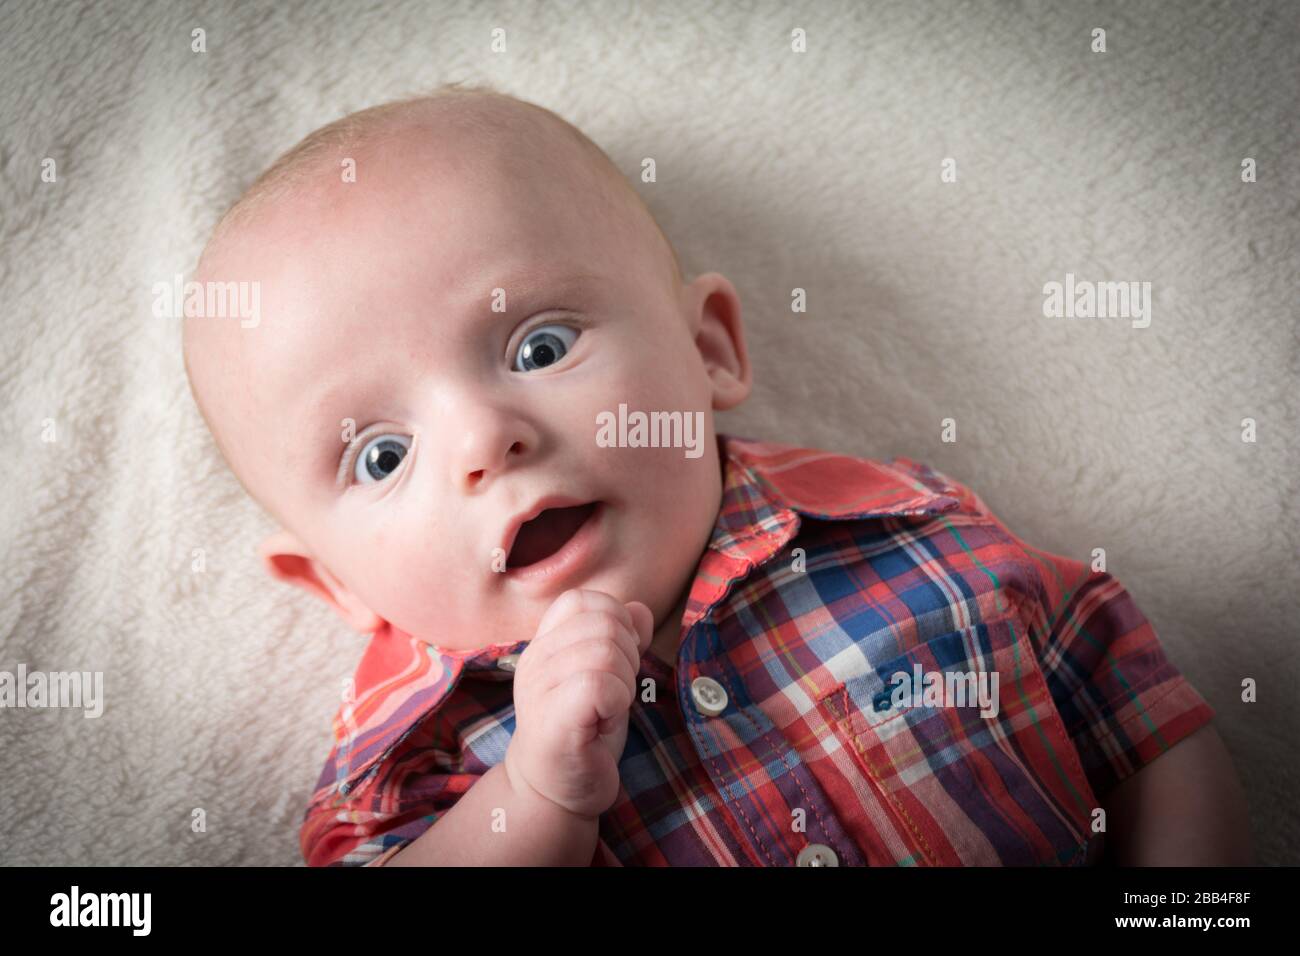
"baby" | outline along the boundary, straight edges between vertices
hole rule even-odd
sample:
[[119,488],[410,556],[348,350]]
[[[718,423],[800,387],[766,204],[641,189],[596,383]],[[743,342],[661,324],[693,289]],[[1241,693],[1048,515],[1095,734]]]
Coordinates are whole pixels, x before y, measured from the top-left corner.
[[487,89],[451,84],[429,96],[365,110],[318,130],[275,163],[220,221],[194,276],[201,290],[248,282],[260,293],[258,322],[195,315],[184,322],[185,363],[195,400],[233,473],[281,528],[260,549],[271,575],[312,592],[370,640],[335,721],[336,740],[304,816],[300,846],[308,864],[887,865],[1250,863],[1243,797],[1206,703],[1165,656],[1150,624],[1115,577],[1020,541],[966,487],[914,460],[876,461],[717,434],[711,413],[741,404],[752,388],[738,293],[714,271],[684,282],[674,250],[631,185],[597,146],[552,112]]

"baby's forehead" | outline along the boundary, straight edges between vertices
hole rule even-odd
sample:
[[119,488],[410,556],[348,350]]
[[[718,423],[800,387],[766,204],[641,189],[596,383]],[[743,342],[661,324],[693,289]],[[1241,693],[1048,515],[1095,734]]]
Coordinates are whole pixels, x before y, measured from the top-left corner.
[[534,146],[528,155],[466,156],[408,131],[394,139],[386,136],[356,147],[336,167],[329,157],[316,157],[312,171],[257,205],[217,238],[226,271],[265,271],[278,265],[281,282],[312,275],[327,278],[329,266],[377,248],[396,261],[408,248],[427,248],[432,269],[464,252],[474,252],[474,264],[489,268],[514,256],[532,259],[571,248],[583,258],[635,250],[653,232],[632,204],[611,196],[614,190],[570,151],[559,155]]
[[260,282],[263,324],[250,330],[237,323],[187,320],[186,354],[196,392],[222,393],[232,435],[269,425],[260,413],[285,385],[348,364],[337,348],[351,338],[355,351],[395,340],[385,332],[406,313],[421,308],[431,315],[486,302],[493,289],[504,288],[512,311],[526,306],[529,287],[544,293],[552,280],[581,285],[584,264],[590,273],[632,271],[625,260],[646,250],[653,229],[627,201],[635,193],[613,166],[601,171],[591,151],[573,134],[512,107],[511,122],[497,121],[486,134],[457,115],[438,125],[425,122],[380,125],[310,151],[213,239],[196,279]]
[[[572,227],[550,218],[503,224],[503,230],[456,229],[463,215],[451,216],[442,235],[432,237],[389,216],[396,208],[380,208],[373,217],[353,209],[343,225],[297,214],[285,203],[278,214],[253,221],[228,235],[197,276],[200,284],[255,285],[260,312],[257,324],[207,317],[186,319],[186,353],[196,391],[225,394],[220,404],[230,412],[230,431],[242,434],[283,423],[305,383],[328,379],[343,389],[368,377],[378,353],[390,364],[402,356],[453,350],[486,333],[494,318],[508,320],[548,308],[590,311],[624,300],[643,269],[611,252],[614,244],[585,230],[572,245],[559,238]],[[274,407],[287,414],[266,415]]]
[[[522,105],[482,104],[464,111],[424,107],[358,125],[307,148],[298,147],[271,167],[238,204],[266,205],[265,196],[274,204],[330,206],[346,199],[377,198],[397,191],[413,199],[424,193],[467,194],[483,200],[502,196],[525,211],[529,199],[563,187],[579,194],[628,184],[596,147],[563,128],[559,120]],[[498,113],[489,124],[484,116]]]
[[[475,96],[427,100],[356,114],[370,119],[343,122],[316,131],[270,168],[233,211],[234,232],[260,266],[265,250],[280,255],[320,255],[322,246],[339,261],[366,242],[379,246],[426,245],[432,236],[459,245],[481,232],[495,250],[502,242],[495,232],[526,240],[543,249],[565,242],[584,246],[581,255],[618,250],[639,253],[645,244],[666,245],[660,230],[630,184],[593,143],[552,113],[504,96]],[[219,228],[215,242],[232,238]]]

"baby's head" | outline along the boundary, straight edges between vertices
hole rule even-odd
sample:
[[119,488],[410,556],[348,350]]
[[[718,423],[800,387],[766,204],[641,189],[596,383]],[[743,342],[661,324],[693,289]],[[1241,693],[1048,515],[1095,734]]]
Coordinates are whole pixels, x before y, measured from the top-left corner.
[[[192,391],[221,451],[244,487],[282,527],[260,549],[269,571],[316,594],[363,633],[388,622],[446,649],[467,649],[530,638],[551,600],[570,587],[591,588],[649,605],[658,627],[682,597],[714,525],[722,489],[712,411],[743,402],[751,386],[737,294],[725,277],[713,272],[683,283],[674,252],[633,188],[597,146],[550,111],[491,91],[451,86],[423,98],[362,111],[313,133],[270,168],[221,221],[193,276],[199,283],[258,283],[261,311],[256,323],[197,317],[184,320],[184,354]],[[690,447],[606,447],[598,420],[625,412],[680,412],[683,423],[704,425]],[[544,507],[551,509],[513,538],[515,527]]]

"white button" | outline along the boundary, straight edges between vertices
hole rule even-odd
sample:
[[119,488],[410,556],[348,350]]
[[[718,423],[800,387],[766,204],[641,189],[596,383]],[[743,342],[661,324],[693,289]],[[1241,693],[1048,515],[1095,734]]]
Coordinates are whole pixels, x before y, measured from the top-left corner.
[[726,709],[728,701],[726,692],[718,682],[708,677],[702,676],[695,679],[690,686],[693,699],[698,709],[707,716],[716,716]]
[[806,867],[819,866],[838,867],[838,858],[832,849],[826,845],[813,843],[807,846],[799,853],[796,862],[796,866]]
[[502,670],[511,672],[515,671],[520,654],[509,654],[501,656],[497,661],[497,667]]

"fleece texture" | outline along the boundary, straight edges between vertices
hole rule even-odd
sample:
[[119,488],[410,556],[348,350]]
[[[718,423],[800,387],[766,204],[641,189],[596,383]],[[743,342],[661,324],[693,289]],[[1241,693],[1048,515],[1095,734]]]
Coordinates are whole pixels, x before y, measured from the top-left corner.
[[[102,671],[106,707],[98,720],[60,709],[0,711],[0,864],[298,864],[297,824],[330,742],[330,721],[365,642],[307,595],[268,578],[253,551],[272,526],[224,467],[190,397],[181,365],[179,323],[153,315],[153,285],[190,273],[214,220],[269,161],[312,129],[347,112],[453,80],[482,81],[560,112],[600,143],[645,197],[692,275],[717,269],[738,286],[757,385],[750,401],[717,421],[729,433],[880,458],[908,455],[970,486],[1028,543],[1088,560],[1096,547],[1154,623],[1169,655],[1210,702],[1247,789],[1260,860],[1300,864],[1297,763],[1300,602],[1296,388],[1300,362],[1300,6],[1285,2],[941,3],[315,3],[0,3],[0,288],[3,304],[0,669]],[[1150,282],[1149,319],[1045,317],[1045,284],[1074,281]]]

